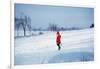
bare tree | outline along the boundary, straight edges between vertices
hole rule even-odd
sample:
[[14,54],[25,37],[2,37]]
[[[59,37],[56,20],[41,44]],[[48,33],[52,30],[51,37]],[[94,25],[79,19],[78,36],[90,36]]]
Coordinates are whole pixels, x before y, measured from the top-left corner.
[[16,18],[15,16],[15,29],[19,30],[20,26],[22,26],[24,34],[25,37],[26,35],[26,33],[27,27],[30,32],[31,30],[31,21],[30,17],[29,17],[25,15],[23,16],[19,17],[21,18]]

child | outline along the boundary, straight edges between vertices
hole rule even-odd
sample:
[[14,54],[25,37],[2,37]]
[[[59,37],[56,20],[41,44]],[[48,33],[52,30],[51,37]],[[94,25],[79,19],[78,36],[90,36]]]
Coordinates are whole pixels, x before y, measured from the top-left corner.
[[61,48],[60,46],[61,42],[61,36],[59,32],[58,33],[57,31],[56,36],[57,34],[56,41],[58,48],[59,51]]

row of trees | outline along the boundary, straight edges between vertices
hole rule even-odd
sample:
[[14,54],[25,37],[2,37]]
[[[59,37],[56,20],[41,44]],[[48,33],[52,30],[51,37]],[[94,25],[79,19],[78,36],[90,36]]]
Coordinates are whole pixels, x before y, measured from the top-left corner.
[[[71,30],[79,30],[83,28],[73,27],[69,28],[65,27],[60,27],[56,24],[49,24],[48,29],[48,30],[53,31],[58,31],[62,30],[60,31]],[[90,28],[94,28],[94,24],[92,24],[88,27]]]
[[78,30],[82,28],[74,27],[69,28],[65,27],[60,27],[56,24],[49,24],[48,29],[48,30],[53,31],[59,31],[72,30]]
[[52,23],[48,24],[48,27],[46,28],[40,27],[31,29],[34,31],[60,31],[73,30],[78,30],[82,28],[74,27],[69,27],[71,28],[65,27],[61,27],[56,24],[50,24]]

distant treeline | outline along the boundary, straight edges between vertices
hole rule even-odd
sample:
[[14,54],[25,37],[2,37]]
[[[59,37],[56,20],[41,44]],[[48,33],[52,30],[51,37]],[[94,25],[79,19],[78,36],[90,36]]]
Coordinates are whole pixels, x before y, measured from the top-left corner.
[[[31,18],[29,16],[25,15],[22,16],[18,17],[16,17],[14,18],[15,24],[14,23],[15,27],[15,30],[18,31],[23,30],[23,33],[25,37],[26,35],[26,31],[31,31],[29,32],[34,31],[60,31],[73,30],[79,30],[83,28],[75,27],[70,27],[72,28],[64,27],[59,27],[57,24],[53,23],[48,23],[48,27],[46,28],[41,27],[37,28],[32,27],[31,23],[32,25],[31,20]],[[91,24],[89,28],[93,28],[94,26],[94,24]],[[35,25],[34,24],[34,26],[35,26]]]

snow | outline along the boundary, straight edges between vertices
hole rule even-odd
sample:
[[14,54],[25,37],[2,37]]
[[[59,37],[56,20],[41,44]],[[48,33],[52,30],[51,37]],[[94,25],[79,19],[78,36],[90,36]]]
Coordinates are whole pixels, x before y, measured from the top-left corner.
[[67,62],[84,61],[90,61],[94,60],[94,47],[93,49],[94,45],[94,29],[84,29],[82,30],[66,31],[60,31],[61,35],[61,49],[62,50],[58,51],[58,48],[56,44],[56,32],[49,32],[51,31],[45,32],[46,31],[42,32],[45,34],[34,36],[18,38],[15,38],[15,65],[37,64],[54,63]]

